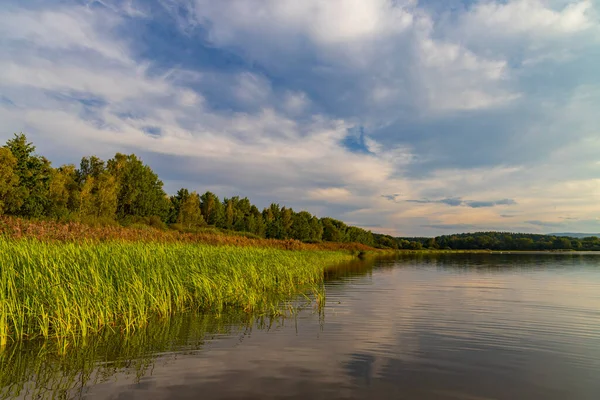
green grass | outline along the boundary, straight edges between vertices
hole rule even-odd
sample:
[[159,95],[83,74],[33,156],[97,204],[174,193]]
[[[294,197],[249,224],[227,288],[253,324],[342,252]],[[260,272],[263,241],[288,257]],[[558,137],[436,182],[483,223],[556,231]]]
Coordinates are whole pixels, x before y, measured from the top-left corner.
[[0,238],[0,345],[24,339],[42,338],[76,338],[85,337],[107,328],[128,332],[145,325],[153,318],[167,317],[177,312],[192,311],[220,312],[227,308],[236,308],[248,311],[263,311],[277,303],[272,300],[291,296],[306,288],[318,286],[322,282],[324,268],[353,258],[349,253],[325,251],[289,251],[265,248],[216,246],[187,244],[133,243],[112,242],[102,243],[50,243],[33,240],[15,240]]

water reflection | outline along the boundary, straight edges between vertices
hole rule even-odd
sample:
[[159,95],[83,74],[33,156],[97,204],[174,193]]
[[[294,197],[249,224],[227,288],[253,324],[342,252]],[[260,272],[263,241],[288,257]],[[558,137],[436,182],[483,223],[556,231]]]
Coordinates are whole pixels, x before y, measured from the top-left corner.
[[600,389],[597,373],[600,369],[600,257],[592,255],[507,255],[503,254],[457,255],[408,255],[391,260],[366,260],[348,264],[347,268],[327,273],[325,308],[318,310],[310,306],[285,318],[252,317],[247,315],[183,316],[155,324],[126,338],[114,333],[66,348],[64,357],[52,343],[21,345],[0,354],[0,383],[5,397],[163,398],[297,398],[358,399],[362,398],[477,399],[597,399]]

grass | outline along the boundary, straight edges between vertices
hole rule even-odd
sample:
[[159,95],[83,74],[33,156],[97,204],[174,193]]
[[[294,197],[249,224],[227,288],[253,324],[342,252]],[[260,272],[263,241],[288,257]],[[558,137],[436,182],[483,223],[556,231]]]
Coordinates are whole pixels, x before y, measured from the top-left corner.
[[352,259],[353,255],[347,252],[305,250],[287,251],[272,247],[243,247],[227,245],[215,246],[185,242],[105,241],[45,241],[27,238],[16,239],[4,236],[0,240],[0,345],[25,339],[44,338],[84,338],[106,329],[129,332],[146,325],[153,318],[163,318],[183,311],[206,311],[218,313],[227,307],[250,311],[265,310],[277,303],[272,300],[288,297],[310,287],[318,287],[322,281],[325,267]]

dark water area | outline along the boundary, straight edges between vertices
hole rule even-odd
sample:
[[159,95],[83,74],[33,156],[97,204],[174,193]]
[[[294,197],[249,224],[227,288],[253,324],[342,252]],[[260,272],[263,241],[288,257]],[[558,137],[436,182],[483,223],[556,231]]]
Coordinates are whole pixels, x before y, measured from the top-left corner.
[[327,275],[325,305],[321,308],[298,299],[287,318],[251,317],[241,313],[217,317],[186,315],[153,324],[147,329],[128,336],[110,334],[66,347],[61,357],[56,344],[31,343],[10,348],[0,355],[0,392],[6,398],[177,399],[496,399],[600,399],[600,254],[442,254],[438,255],[408,255],[397,258],[357,262]]

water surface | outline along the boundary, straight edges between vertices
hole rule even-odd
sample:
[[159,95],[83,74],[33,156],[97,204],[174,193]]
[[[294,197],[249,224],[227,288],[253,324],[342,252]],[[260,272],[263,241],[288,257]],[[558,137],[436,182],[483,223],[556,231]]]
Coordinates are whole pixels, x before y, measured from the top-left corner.
[[355,263],[327,277],[325,307],[320,310],[308,304],[288,318],[256,318],[241,314],[219,316],[182,316],[166,322],[157,322],[147,330],[128,337],[111,334],[65,349],[66,356],[57,356],[55,345],[31,344],[14,348],[0,356],[0,383],[7,397],[69,397],[128,399],[169,398],[236,399],[366,399],[600,399],[600,256],[592,254],[507,254],[452,255],[410,255],[392,259]]

